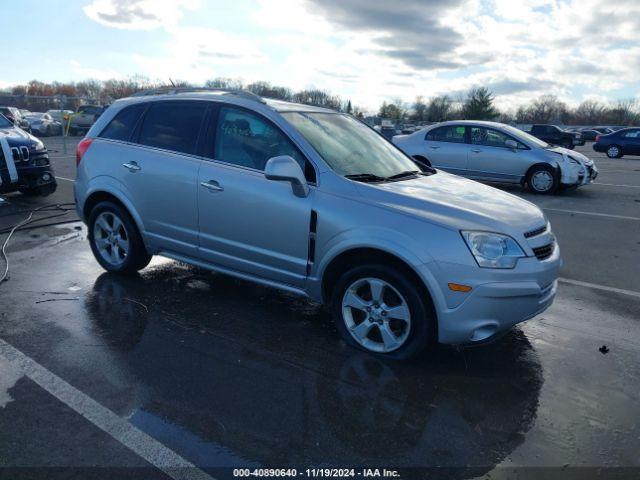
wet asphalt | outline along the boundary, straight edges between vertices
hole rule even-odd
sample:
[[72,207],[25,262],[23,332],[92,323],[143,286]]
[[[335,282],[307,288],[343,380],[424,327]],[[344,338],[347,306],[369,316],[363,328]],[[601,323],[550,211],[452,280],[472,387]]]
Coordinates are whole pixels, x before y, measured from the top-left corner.
[[[552,308],[489,345],[465,349],[439,348],[410,363],[388,362],[353,350],[341,342],[328,314],[318,305],[284,293],[157,257],[139,276],[124,278],[103,272],[92,257],[82,224],[70,223],[17,232],[10,245],[10,280],[0,285],[0,340],[37,365],[40,370],[29,371],[0,345],[0,478],[192,478],[205,473],[215,478],[233,478],[233,467],[260,468],[374,467],[400,469],[402,476],[437,478],[632,478],[640,477],[640,219],[640,159],[607,160],[584,147],[601,169],[600,183],[562,196],[536,197],[511,186],[508,190],[542,205],[558,237],[565,260],[559,294]],[[60,189],[51,197],[36,200],[9,194],[0,209],[0,229],[13,224],[37,205],[72,202],[71,181],[59,179]],[[74,179],[74,158],[63,152],[59,138],[48,139],[58,177]],[[194,466],[168,473],[159,455],[146,454],[156,444]],[[53,209],[37,215],[57,217],[40,221],[40,225],[74,219],[74,212]],[[144,443],[112,432],[123,426],[146,435]],[[88,397],[104,415],[98,418],[83,409]],[[67,386],[59,388],[47,381],[54,376]]]

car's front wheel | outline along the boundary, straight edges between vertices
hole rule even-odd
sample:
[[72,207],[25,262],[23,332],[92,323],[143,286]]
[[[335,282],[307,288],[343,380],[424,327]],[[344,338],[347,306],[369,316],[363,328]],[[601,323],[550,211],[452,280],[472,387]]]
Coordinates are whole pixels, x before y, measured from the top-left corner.
[[622,151],[620,147],[616,145],[613,145],[609,146],[606,152],[607,156],[610,158],[620,158],[623,156]]
[[127,211],[119,205],[109,201],[99,203],[93,208],[89,217],[88,228],[88,237],[94,256],[104,269],[111,272],[132,274],[147,266],[151,259],[145,247],[136,225]]
[[553,169],[549,166],[544,165],[540,165],[531,169],[528,173],[526,183],[531,192],[541,194],[551,194],[557,191],[559,185],[559,181]]
[[355,267],[343,273],[339,279],[333,294],[332,303],[333,313],[337,328],[344,340],[351,345],[369,352],[393,359],[405,359],[415,356],[436,340],[436,320],[429,300],[413,281],[401,270],[389,266],[372,264]]

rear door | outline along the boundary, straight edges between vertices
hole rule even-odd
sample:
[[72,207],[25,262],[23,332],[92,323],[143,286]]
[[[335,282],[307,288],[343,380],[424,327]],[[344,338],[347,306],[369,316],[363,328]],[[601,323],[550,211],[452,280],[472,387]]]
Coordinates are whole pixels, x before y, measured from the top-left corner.
[[624,132],[623,137],[623,146],[622,144],[624,154],[631,155],[640,155],[640,129],[627,130],[629,131]]
[[466,127],[457,125],[449,125],[438,127],[428,131],[425,137],[425,146],[423,154],[430,161],[433,166],[455,174],[463,175],[467,175],[467,159],[469,146],[466,142]]
[[[525,174],[527,169],[527,156],[528,148],[509,135],[494,129],[479,126],[469,127],[471,144],[468,156],[468,165],[469,175],[473,178],[488,181],[515,183],[519,182]],[[507,140],[517,141],[518,149],[514,150],[504,145]]]
[[123,142],[120,138],[120,132],[126,132],[128,127],[122,126],[130,121],[122,110],[105,129],[105,135],[111,137],[119,156],[116,163],[117,174],[142,221],[148,243],[157,249],[193,256],[197,255],[198,232],[197,189],[198,172],[201,160],[198,154],[198,141],[208,106],[207,102],[189,101],[152,102],[136,126],[132,142]]

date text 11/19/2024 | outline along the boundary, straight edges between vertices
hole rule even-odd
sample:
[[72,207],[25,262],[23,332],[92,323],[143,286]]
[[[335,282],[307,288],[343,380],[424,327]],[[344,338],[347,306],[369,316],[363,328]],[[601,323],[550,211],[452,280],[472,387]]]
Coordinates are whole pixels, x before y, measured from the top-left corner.
[[401,476],[398,471],[389,469],[369,468],[356,469],[348,468],[309,468],[304,470],[290,469],[233,469],[233,477],[291,477],[322,478],[347,478],[351,477],[374,478],[396,478]]

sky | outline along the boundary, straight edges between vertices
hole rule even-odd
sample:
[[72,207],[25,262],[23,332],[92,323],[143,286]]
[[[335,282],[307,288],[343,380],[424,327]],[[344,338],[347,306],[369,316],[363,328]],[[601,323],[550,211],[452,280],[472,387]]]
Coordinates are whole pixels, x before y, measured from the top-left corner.
[[2,0],[3,12],[0,22],[4,45],[0,50],[0,88],[37,79],[44,81],[78,81],[90,78],[103,80],[140,74],[155,80],[179,79],[198,84],[215,77],[240,78],[248,82],[261,80],[295,89],[322,88],[367,109],[375,109],[382,102],[399,98],[410,103],[417,94],[427,98],[442,94],[459,95],[474,86],[486,86],[496,94],[499,107],[510,110],[544,94],[553,94],[573,106],[587,99],[606,101],[640,96],[640,0],[215,0],[50,0]]

